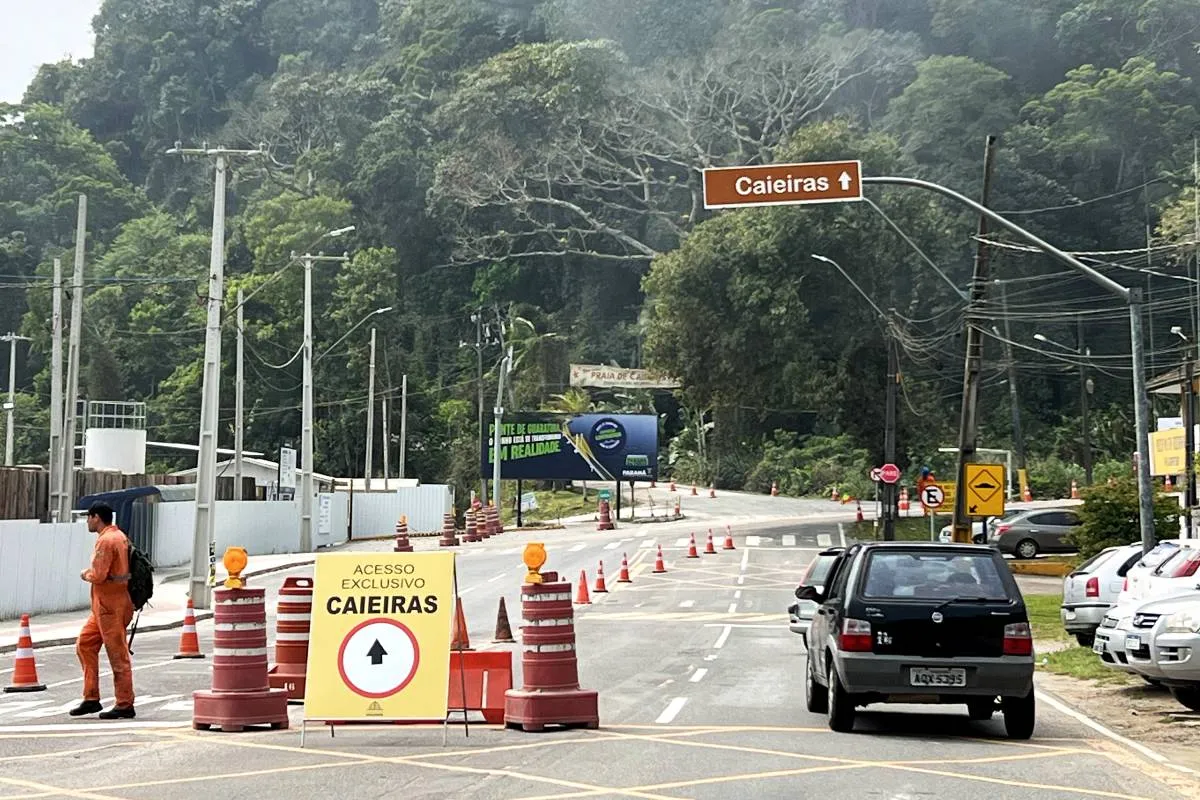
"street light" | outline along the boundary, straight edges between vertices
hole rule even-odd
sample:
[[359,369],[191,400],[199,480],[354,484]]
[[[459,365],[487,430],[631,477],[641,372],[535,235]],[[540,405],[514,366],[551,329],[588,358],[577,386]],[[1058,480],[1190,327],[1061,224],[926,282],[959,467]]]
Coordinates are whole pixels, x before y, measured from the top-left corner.
[[1079,361],[1080,393],[1082,439],[1085,476],[1085,485],[1091,485],[1093,480],[1092,452],[1090,444],[1088,395],[1093,389],[1092,381],[1086,376],[1086,363],[1090,356],[1090,348],[1083,347],[1082,319],[1078,324],[1077,341],[1080,347],[1070,347],[1049,338],[1040,333],[1036,333],[1032,336],[1037,341],[1054,346],[1081,357]]
[[1179,337],[1185,345],[1183,349],[1183,374],[1184,382],[1182,396],[1182,414],[1185,433],[1185,482],[1184,497],[1186,528],[1187,538],[1194,538],[1194,525],[1192,510],[1196,502],[1195,482],[1194,437],[1194,390],[1194,362],[1188,346],[1190,340],[1180,326],[1172,326],[1171,333]]

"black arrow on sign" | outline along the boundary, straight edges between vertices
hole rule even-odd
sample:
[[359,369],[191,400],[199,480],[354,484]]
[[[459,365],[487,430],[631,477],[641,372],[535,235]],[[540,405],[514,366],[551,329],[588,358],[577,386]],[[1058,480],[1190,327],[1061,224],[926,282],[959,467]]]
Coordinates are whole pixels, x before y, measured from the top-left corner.
[[387,651],[382,646],[377,638],[367,654],[371,661],[372,665],[382,665],[383,657],[387,655]]
[[977,506],[973,505],[969,506],[969,513],[971,514],[975,514],[976,512]]

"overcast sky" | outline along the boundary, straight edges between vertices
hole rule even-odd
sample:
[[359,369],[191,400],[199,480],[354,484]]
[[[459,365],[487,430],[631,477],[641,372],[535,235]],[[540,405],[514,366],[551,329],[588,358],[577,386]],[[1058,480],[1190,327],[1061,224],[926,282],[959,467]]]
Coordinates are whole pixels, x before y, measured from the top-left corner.
[[102,0],[0,0],[0,16],[4,21],[4,45],[0,49],[0,102],[19,102],[28,84],[41,64],[60,60],[68,56],[74,59],[86,58],[92,54],[91,18],[98,12]]

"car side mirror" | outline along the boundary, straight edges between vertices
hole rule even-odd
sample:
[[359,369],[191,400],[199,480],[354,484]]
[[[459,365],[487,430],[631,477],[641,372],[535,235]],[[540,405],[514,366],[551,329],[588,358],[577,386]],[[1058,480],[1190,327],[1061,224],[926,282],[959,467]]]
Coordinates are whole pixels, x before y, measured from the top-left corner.
[[809,600],[818,603],[824,602],[824,595],[816,586],[801,585],[795,591],[795,596],[801,600]]

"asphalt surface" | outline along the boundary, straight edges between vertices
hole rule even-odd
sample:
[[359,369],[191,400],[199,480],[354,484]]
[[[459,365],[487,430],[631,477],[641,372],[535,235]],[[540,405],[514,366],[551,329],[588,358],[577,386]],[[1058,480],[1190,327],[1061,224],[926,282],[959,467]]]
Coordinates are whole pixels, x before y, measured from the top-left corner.
[[[581,685],[600,691],[601,728],[531,734],[480,725],[339,728],[336,737],[310,723],[305,749],[300,748],[301,705],[292,706],[290,730],[232,733],[192,731],[190,691],[209,686],[210,661],[175,661],[179,632],[139,634],[134,647],[138,718],[124,723],[69,719],[65,712],[78,701],[79,678],[72,647],[38,649],[38,674],[49,690],[31,695],[0,695],[0,798],[208,798],[214,795],[445,798],[473,793],[477,798],[791,798],[818,795],[840,798],[1039,798],[1088,797],[1161,799],[1198,796],[1190,778],[1101,735],[1043,701],[1034,738],[1026,743],[1005,740],[1001,715],[986,723],[969,722],[963,708],[883,707],[862,711],[854,734],[832,734],[821,717],[803,710],[804,649],[787,628],[785,610],[800,571],[818,548],[843,542],[837,520],[734,527],[736,551],[720,551],[723,525],[714,524],[718,554],[686,559],[687,535],[695,527],[701,550],[711,521],[696,516],[680,524],[626,525],[613,532],[508,533],[484,543],[460,547],[458,580],[473,647],[490,648],[498,600],[504,595],[516,635],[520,622],[521,547],[527,540],[546,543],[552,568],[576,582],[582,569],[594,583],[596,564],[603,558],[609,591],[576,610]],[[631,560],[633,584],[615,582],[622,552]],[[655,545],[664,545],[668,573],[652,575]],[[256,580],[273,592],[295,569]],[[211,653],[211,622],[199,623],[201,649]],[[499,645],[515,651],[516,685],[521,686],[519,645]],[[0,662],[0,682],[7,682],[12,661]],[[388,550],[386,542],[354,546]]]

